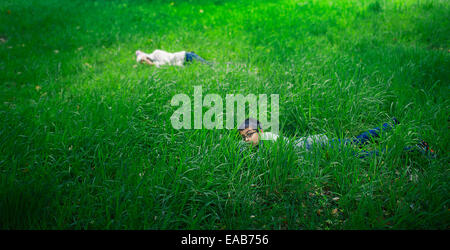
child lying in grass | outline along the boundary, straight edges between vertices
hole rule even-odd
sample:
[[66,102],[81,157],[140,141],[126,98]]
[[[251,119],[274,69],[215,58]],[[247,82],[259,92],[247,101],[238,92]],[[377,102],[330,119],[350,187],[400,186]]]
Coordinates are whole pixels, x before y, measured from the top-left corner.
[[[328,144],[332,147],[335,145],[354,145],[361,146],[368,143],[373,138],[379,137],[381,132],[390,130],[395,125],[399,124],[399,121],[395,118],[393,118],[392,124],[384,123],[381,127],[377,127],[361,134],[354,138],[348,139],[335,139],[329,140],[327,136],[322,134],[305,137],[302,137],[294,141],[295,147],[309,151],[315,146],[319,146],[322,147]],[[281,136],[269,132],[263,132],[261,124],[258,120],[252,118],[248,118],[238,127],[239,133],[244,141],[250,143],[255,146],[258,146],[262,140],[276,141]],[[434,151],[429,147],[428,143],[422,141],[415,146],[423,153],[432,157],[435,157]],[[357,155],[361,158],[374,155],[378,155],[378,151],[360,151]],[[405,150],[410,151],[414,149],[413,147],[406,147]],[[286,137],[282,139],[289,141]]]
[[138,63],[145,63],[149,65],[153,65],[159,67],[162,65],[180,66],[184,66],[184,62],[193,62],[195,59],[203,63],[211,64],[193,52],[189,52],[183,51],[179,52],[171,53],[161,50],[156,50],[150,54],[137,50],[136,53],[136,59]]

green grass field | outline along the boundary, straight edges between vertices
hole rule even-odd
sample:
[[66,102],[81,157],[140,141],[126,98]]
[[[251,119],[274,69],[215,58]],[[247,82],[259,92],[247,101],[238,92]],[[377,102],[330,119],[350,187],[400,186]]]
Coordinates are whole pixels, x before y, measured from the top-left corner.
[[[447,0],[383,0],[199,1],[61,1],[0,0],[0,229],[15,229],[448,229],[450,223],[449,200],[449,154],[450,4]],[[291,145],[279,141],[262,150],[243,155],[239,153],[237,130],[177,130],[171,127],[170,117],[177,108],[170,105],[171,98],[180,92],[192,96],[196,85],[202,85],[203,94],[280,94],[280,133],[290,138],[322,133],[331,138],[349,138],[397,117],[402,123],[367,148],[372,149],[388,147],[390,151],[364,160],[330,148],[309,153],[295,151]],[[139,49],[148,52],[158,49],[170,51],[193,51],[216,64],[212,67],[198,63],[185,67],[152,67],[136,64],[134,51]],[[403,147],[416,144],[419,138],[426,140],[439,155],[435,160],[416,152],[404,152]]]

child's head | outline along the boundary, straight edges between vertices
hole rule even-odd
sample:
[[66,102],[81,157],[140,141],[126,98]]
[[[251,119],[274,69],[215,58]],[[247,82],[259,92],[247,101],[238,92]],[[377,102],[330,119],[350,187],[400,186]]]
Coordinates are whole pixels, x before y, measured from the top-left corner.
[[139,63],[141,63],[144,58],[144,56],[142,52],[143,51],[138,50],[135,52],[136,56],[136,61]]
[[248,118],[238,127],[239,133],[242,137],[244,141],[249,142],[256,146],[259,142],[259,132],[262,131],[261,123],[257,120],[253,118]]
[[151,56],[151,54],[148,54],[142,51],[138,50],[137,49],[135,53],[136,55],[136,60],[138,63],[142,63],[146,61],[149,62],[147,61],[153,62],[153,60]]

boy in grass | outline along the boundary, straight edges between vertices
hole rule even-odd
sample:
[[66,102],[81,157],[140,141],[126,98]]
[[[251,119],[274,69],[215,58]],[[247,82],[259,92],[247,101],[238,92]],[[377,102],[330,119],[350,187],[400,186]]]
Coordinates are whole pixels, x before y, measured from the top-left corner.
[[211,64],[193,52],[180,51],[180,52],[171,53],[161,50],[155,50],[150,55],[137,49],[136,54],[136,59],[138,63],[145,63],[152,66],[153,65],[159,68],[162,65],[179,66],[183,67],[186,62],[192,62],[196,60],[206,64]]
[[[309,151],[315,146],[324,147],[327,143],[331,146],[336,145],[354,145],[361,146],[368,143],[373,138],[379,137],[382,132],[388,131],[400,122],[394,117],[391,124],[385,123],[381,126],[367,131],[354,138],[348,139],[335,139],[329,140],[327,136],[322,134],[302,137],[294,141],[295,147]],[[253,118],[247,118],[238,128],[239,133],[244,141],[250,143],[255,146],[258,146],[262,140],[276,141],[281,136],[268,132],[263,132],[261,124],[259,121]],[[434,152],[424,140],[415,146],[423,153],[432,157],[435,157]],[[378,151],[362,151],[357,155],[361,158],[374,155],[378,155]],[[405,150],[410,151],[414,149],[413,147],[406,147]],[[284,140],[289,141],[288,139],[283,137]]]

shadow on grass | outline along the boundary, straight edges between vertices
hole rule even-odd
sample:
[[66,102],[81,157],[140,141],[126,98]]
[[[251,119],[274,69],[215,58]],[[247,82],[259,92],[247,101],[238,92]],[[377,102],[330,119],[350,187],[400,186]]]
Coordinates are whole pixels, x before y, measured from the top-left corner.
[[2,229],[38,229],[47,228],[48,224],[53,220],[51,208],[54,203],[55,205],[55,187],[52,183],[39,182],[37,178],[33,180],[17,181],[14,183],[2,183],[0,189],[0,224]]

